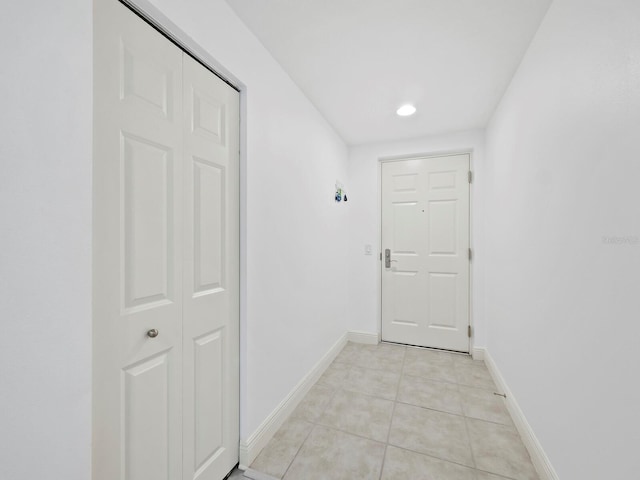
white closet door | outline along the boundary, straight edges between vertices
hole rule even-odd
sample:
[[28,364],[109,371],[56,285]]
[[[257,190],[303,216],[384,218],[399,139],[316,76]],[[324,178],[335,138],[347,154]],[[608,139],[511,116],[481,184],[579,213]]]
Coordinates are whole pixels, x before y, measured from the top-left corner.
[[185,179],[184,226],[184,290],[183,297],[184,319],[184,404],[184,442],[183,479],[220,480],[237,464],[239,444],[239,164],[239,96],[237,92],[191,58],[184,55],[184,125],[185,153],[183,173]]
[[94,216],[94,413],[93,475],[94,480],[176,480],[182,476],[182,379],[182,221],[183,169],[182,52],[175,46],[116,1],[95,2],[95,41]]
[[221,480],[238,462],[239,433],[239,94],[200,65],[116,0],[102,0],[95,3],[94,251],[94,406],[93,479],[98,480],[167,480],[190,479]]

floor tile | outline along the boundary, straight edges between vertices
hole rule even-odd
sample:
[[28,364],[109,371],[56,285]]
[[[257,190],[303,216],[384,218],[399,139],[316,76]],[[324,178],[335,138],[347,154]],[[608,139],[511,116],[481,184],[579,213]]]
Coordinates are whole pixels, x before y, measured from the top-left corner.
[[480,470],[501,475],[518,480],[537,480],[538,477],[529,455],[514,427],[506,426],[474,419],[467,419],[467,423],[476,467]]
[[393,409],[393,402],[359,393],[348,391],[339,391],[333,398],[325,412],[317,423],[382,442],[386,442],[388,435]]
[[355,391],[391,400],[395,400],[400,379],[400,373],[381,370],[376,370],[354,366],[351,369],[342,387],[348,390]]
[[310,390],[294,411],[291,417],[301,418],[315,423],[320,417],[329,403],[336,391],[335,388],[317,384],[310,388]]
[[366,480],[378,480],[381,470],[385,446],[383,444],[318,425],[313,430],[303,445],[283,479],[288,480],[351,480],[355,479]]
[[464,417],[408,405],[397,403],[395,410],[390,431],[389,444],[393,445],[469,466],[473,466],[473,462]]
[[335,362],[343,363],[352,364],[359,350],[357,345],[353,343],[349,342],[347,344],[336,357]]
[[476,470],[476,476],[477,480],[511,480],[505,477]]
[[408,347],[407,350],[406,358],[412,360],[418,360],[433,365],[452,365],[454,361],[453,357],[457,355],[455,355],[447,352],[413,347]]
[[262,472],[277,478],[282,478],[305,440],[313,428],[313,424],[299,418],[290,418],[278,431],[268,444],[261,452],[251,465],[252,469]]
[[485,365],[461,364],[455,364],[455,374],[457,381],[460,385],[464,385],[479,388],[490,389],[496,392],[496,387],[488,370]]
[[459,389],[463,412],[465,416],[506,425],[512,425],[512,420],[505,406],[503,398],[494,394],[491,390],[479,389],[460,385]]
[[420,351],[416,351],[412,349],[408,349],[407,354],[405,358],[403,372],[406,375],[418,376],[435,380],[444,381],[453,383],[457,382],[455,367],[453,362],[448,354],[440,352]]
[[448,480],[476,480],[474,470],[449,462],[398,448],[392,446],[388,446],[386,451],[384,465],[381,480],[421,479]]
[[405,354],[406,347],[386,344],[381,344],[376,346],[370,345],[362,346],[353,359],[353,364],[363,368],[367,368],[395,372],[399,373],[402,369],[403,362]]
[[345,363],[333,362],[325,371],[317,382],[318,385],[325,385],[330,387],[339,388],[343,386],[351,368],[351,365]]
[[434,381],[419,377],[404,375],[401,381],[397,401],[421,407],[462,415],[463,411],[457,385],[449,383]]
[[349,342],[302,401],[290,418],[253,463],[251,471],[262,472],[274,478],[314,480],[392,479],[467,480],[537,480],[536,472],[505,407],[503,399],[492,394],[497,390],[483,361],[473,361],[470,356],[390,344],[366,345]]
[[389,358],[393,357],[402,359],[406,355],[407,347],[403,345],[392,344],[386,343],[381,343],[377,345],[377,349],[381,356],[385,356]]

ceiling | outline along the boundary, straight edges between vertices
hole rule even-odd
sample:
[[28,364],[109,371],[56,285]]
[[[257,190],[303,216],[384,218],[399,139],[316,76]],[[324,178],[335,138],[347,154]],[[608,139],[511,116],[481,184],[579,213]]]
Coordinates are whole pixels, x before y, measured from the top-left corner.
[[[226,0],[229,4],[348,144],[352,145],[419,137],[484,127],[495,109],[552,0]],[[419,110],[412,117],[398,117],[395,112],[404,103],[412,103]]]

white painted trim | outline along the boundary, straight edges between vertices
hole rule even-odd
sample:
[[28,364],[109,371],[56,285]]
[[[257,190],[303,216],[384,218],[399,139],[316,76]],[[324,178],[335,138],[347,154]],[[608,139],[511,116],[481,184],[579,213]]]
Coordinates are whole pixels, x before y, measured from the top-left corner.
[[236,90],[241,91],[246,90],[244,84],[234,75],[228,70],[183,30],[179,27],[149,0],[118,0],[122,3],[142,17],[155,28],[162,32],[162,34],[178,45],[190,55],[202,63],[225,81],[231,84]]
[[345,332],[329,350],[301,380],[254,432],[250,435],[246,441],[240,440],[240,468],[244,470],[250,465],[275,434],[327,368],[333,361],[347,343],[349,334]]
[[485,354],[486,350],[485,347],[473,347],[471,353],[473,359],[476,360],[484,360],[485,358]]
[[375,333],[355,331],[349,331],[347,334],[348,341],[361,344],[376,345],[379,343],[379,334]]
[[474,350],[474,360],[476,357],[476,350],[483,358],[485,363],[500,392],[506,395],[505,403],[513,421],[521,437],[541,480],[560,480],[549,460],[520,407],[516,399],[506,383],[493,359],[485,347],[476,347]]

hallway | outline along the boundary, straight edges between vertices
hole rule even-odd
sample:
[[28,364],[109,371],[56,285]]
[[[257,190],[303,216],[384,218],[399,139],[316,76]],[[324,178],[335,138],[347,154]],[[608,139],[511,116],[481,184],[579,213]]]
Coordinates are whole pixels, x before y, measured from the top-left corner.
[[501,397],[494,395],[496,388],[483,362],[472,360],[470,356],[388,344],[372,345],[348,343],[283,426],[252,464],[247,476],[255,471],[286,480],[361,479],[435,478],[469,480],[536,480],[538,476],[505,408]]

